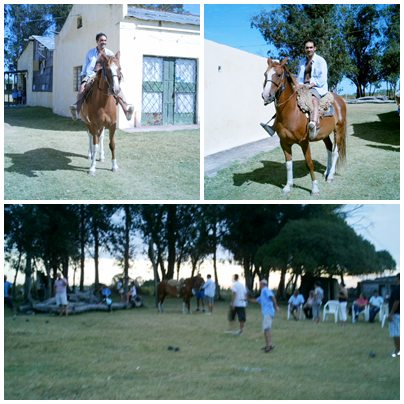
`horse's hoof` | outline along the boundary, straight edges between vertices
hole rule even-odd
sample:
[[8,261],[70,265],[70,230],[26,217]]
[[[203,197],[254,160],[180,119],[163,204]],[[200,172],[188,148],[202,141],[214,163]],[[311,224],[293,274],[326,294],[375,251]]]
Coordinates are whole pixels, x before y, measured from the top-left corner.
[[333,183],[334,179],[332,178],[328,178],[327,177],[326,182],[330,184]]
[[101,156],[99,160],[100,162],[104,162],[105,161],[105,157],[103,156]]
[[312,191],[311,194],[312,196],[317,197],[321,194],[320,193],[317,189],[317,191]]
[[91,170],[90,168],[89,173],[89,175],[94,176],[96,175],[96,171],[95,170]]
[[119,169],[119,167],[117,166],[113,166],[115,167],[112,167],[111,171],[113,172],[117,172]]

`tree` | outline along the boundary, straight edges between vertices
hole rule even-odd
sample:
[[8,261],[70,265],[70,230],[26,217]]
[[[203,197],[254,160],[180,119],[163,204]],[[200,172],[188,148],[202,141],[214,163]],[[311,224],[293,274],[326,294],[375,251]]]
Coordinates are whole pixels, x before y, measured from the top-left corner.
[[63,4],[56,5],[46,4],[4,4],[5,18],[5,46],[4,55],[6,68],[16,70],[18,58],[26,47],[28,39],[32,34],[41,36],[46,35],[54,36],[49,30],[59,31],[63,25],[73,5]]
[[280,8],[270,12],[263,12],[253,17],[251,21],[251,27],[258,29],[269,44],[273,44],[278,50],[278,54],[273,56],[280,57],[288,56],[291,71],[297,71],[298,62],[304,55],[304,41],[310,39],[315,40],[319,54],[324,57],[328,65],[328,84],[331,89],[335,89],[337,85],[342,79],[349,61],[348,56],[343,43],[343,38],[337,23],[338,18],[338,9],[336,5],[325,4],[311,5],[281,5]]

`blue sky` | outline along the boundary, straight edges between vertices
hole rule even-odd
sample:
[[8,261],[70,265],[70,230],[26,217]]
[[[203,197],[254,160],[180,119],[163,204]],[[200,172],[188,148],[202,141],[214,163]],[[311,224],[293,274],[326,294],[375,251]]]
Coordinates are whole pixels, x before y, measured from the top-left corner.
[[[276,9],[280,5],[258,4],[210,4],[204,6],[204,17],[205,23],[204,27],[206,39],[210,40],[265,57],[268,56],[267,51],[275,51],[265,41],[258,30],[250,27],[251,18],[264,10],[269,11]],[[343,80],[340,86],[346,91],[350,93],[356,92],[356,88],[350,80]]]
[[[395,260],[398,267],[400,264],[400,206],[397,204],[365,204],[354,214],[347,221],[355,230],[359,234],[371,242],[375,247],[377,251],[382,250],[388,250]],[[346,209],[351,210],[354,205],[348,205]]]

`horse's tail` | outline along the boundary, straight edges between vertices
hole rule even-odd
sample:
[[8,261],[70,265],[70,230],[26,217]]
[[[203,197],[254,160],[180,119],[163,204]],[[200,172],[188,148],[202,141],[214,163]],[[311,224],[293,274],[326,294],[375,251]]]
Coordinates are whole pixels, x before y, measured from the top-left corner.
[[338,98],[336,99],[338,119],[336,130],[336,140],[338,148],[339,156],[337,163],[337,166],[342,166],[346,161],[346,155],[347,133],[347,109],[345,101],[342,97],[338,96]]

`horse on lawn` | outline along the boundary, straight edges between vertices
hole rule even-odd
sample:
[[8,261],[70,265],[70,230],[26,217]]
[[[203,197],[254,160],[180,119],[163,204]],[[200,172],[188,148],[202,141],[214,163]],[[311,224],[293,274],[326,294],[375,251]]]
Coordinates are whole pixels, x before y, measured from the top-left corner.
[[[287,182],[283,190],[285,194],[289,194],[293,185],[293,172],[292,149],[293,144],[299,144],[302,149],[312,182],[311,194],[315,195],[320,193],[314,171],[314,166],[311,155],[308,132],[308,118],[298,105],[297,97],[299,85],[286,66],[287,58],[279,62],[268,58],[262,95],[265,105],[275,101],[276,117],[274,127],[280,139],[280,144],[285,155],[287,174]],[[320,128],[314,141],[323,140],[328,152],[327,168],[325,173],[325,177],[328,183],[333,181],[337,163],[344,162],[346,155],[346,129],[347,125],[345,101],[340,96],[333,94],[334,115],[321,117]],[[329,136],[332,131],[334,135],[334,146]]]
[[159,283],[157,288],[158,308],[158,312],[163,312],[163,302],[167,296],[177,297],[182,297],[183,301],[183,313],[187,312],[190,313],[190,301],[193,295],[198,291],[204,283],[204,279],[199,276],[179,280],[178,281],[172,280],[164,280]]
[[117,118],[117,102],[115,98],[120,92],[120,83],[122,76],[119,58],[121,53],[118,51],[115,56],[107,56],[101,52],[97,63],[100,67],[92,83],[85,91],[84,100],[81,106],[80,111],[81,120],[86,124],[89,136],[89,150],[88,155],[91,160],[90,174],[95,176],[96,168],[96,156],[99,151],[100,157],[100,162],[104,160],[103,140],[105,128],[109,130],[109,145],[112,155],[112,172],[118,171],[118,166],[115,157],[115,134]]

